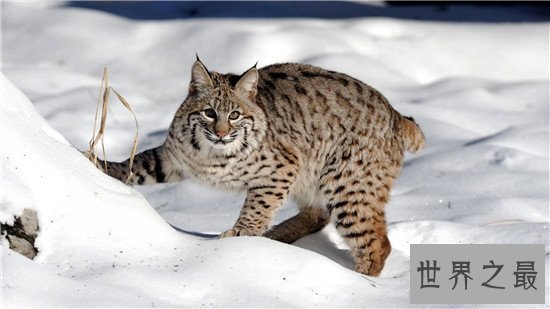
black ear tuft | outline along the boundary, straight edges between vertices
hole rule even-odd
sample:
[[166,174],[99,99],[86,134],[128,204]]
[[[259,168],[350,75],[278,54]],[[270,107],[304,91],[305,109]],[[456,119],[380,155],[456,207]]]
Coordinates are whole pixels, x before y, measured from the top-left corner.
[[208,70],[204,64],[200,59],[197,52],[196,53],[196,62],[200,63],[204,68],[209,77],[211,78],[211,74],[209,70]]

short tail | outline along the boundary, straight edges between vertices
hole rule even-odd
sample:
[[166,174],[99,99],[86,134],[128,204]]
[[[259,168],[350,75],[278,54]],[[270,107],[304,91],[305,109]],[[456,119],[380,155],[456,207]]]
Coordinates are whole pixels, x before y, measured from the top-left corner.
[[417,152],[423,149],[425,142],[425,138],[423,133],[420,128],[417,124],[412,117],[406,117],[402,116],[400,121],[400,125],[399,134],[403,137],[405,144],[406,149],[410,152],[413,153]]

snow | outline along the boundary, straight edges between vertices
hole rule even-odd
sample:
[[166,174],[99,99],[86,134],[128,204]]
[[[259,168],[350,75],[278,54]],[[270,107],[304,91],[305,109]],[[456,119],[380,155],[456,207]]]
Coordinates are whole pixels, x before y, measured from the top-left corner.
[[[548,248],[549,148],[548,23],[465,23],[403,20],[390,18],[316,19],[253,19],[225,18],[144,20],[128,19],[100,11],[56,4],[36,6],[23,3],[2,3],[2,123],[2,182],[0,222],[9,222],[25,208],[36,209],[39,219],[38,256],[32,262],[2,246],[2,307],[202,307],[285,307],[289,306],[372,307],[409,307],[409,243],[543,243]],[[193,182],[130,188],[96,170],[76,149],[87,149],[103,66],[109,67],[111,84],[132,104],[140,123],[140,150],[161,144],[174,113],[185,94],[196,50],[209,69],[224,72],[242,72],[259,60],[259,67],[276,62],[304,62],[347,73],[379,88],[399,111],[416,119],[426,135],[427,145],[423,153],[408,156],[401,177],[397,180],[386,212],[393,250],[379,279],[356,274],[347,249],[332,227],[288,245],[261,238],[249,237],[218,239],[214,237],[233,225],[244,199],[243,193],[220,192]],[[106,136],[107,159],[120,161],[128,157],[134,132],[133,118],[121,105],[111,104]],[[297,212],[291,200],[278,213],[275,224]]]

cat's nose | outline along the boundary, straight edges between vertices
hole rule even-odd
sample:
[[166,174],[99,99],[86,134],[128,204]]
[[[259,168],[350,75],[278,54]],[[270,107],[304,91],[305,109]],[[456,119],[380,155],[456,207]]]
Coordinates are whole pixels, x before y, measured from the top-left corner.
[[228,133],[228,131],[217,131],[216,133],[218,137],[222,138],[226,136]]

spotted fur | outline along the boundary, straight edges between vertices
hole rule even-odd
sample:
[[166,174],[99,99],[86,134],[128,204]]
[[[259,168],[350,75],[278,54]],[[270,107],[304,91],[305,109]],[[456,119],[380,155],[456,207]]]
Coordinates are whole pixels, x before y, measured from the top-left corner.
[[[247,196],[238,219],[233,228],[223,233],[220,237],[250,235],[267,237],[289,243],[321,229],[330,221],[334,222],[337,229],[350,246],[358,272],[375,276],[379,274],[391,249],[386,230],[384,206],[388,201],[393,182],[401,171],[405,149],[414,152],[423,148],[424,136],[412,118],[403,117],[391,107],[386,98],[375,89],[347,75],[301,64],[274,64],[261,69],[252,68],[241,75],[210,73],[198,59],[193,66],[188,96],[177,111],[164,144],[136,155],[130,184],[146,184],[175,181],[192,178],[214,186],[247,191]],[[301,207],[298,215],[270,229],[269,226],[275,212],[290,195]],[[108,162],[107,174],[122,180],[127,180],[128,160],[121,163]]]

